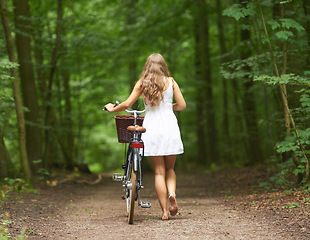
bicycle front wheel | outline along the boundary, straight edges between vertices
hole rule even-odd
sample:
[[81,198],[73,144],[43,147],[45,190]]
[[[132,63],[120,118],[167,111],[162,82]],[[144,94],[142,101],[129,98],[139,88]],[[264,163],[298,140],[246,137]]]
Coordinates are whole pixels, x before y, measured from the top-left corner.
[[136,184],[137,172],[134,171],[132,167],[131,178],[130,180],[131,184],[131,188],[129,192],[129,195],[127,199],[127,203],[128,217],[128,223],[131,224],[133,223],[134,210],[135,204],[136,188]]

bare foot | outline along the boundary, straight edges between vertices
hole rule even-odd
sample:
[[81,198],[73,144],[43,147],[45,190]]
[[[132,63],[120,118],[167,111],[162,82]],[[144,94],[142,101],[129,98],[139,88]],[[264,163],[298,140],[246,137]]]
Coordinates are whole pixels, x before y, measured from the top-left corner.
[[170,193],[169,196],[170,205],[169,209],[170,213],[171,216],[175,216],[177,214],[178,210],[177,202],[176,201],[176,197],[175,193]]
[[169,220],[169,216],[168,212],[163,212],[162,219],[163,220]]

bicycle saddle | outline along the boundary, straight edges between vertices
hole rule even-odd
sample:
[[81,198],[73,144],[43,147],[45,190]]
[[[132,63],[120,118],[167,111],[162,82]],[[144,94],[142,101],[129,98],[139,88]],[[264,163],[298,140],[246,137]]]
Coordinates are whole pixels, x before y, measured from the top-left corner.
[[133,126],[133,125],[130,126],[129,127],[128,125],[127,130],[131,131],[135,131],[143,133],[147,131],[146,130],[145,128],[138,125]]

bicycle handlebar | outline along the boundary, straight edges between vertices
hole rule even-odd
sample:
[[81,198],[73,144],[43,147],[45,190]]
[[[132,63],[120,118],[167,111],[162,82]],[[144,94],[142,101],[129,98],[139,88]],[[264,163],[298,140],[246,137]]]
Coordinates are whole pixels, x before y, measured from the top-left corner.
[[[133,113],[134,117],[137,118],[137,115],[144,113],[146,110],[145,109],[141,111],[135,110],[126,110],[128,109],[124,110],[128,113]],[[114,105],[114,107],[118,106],[120,104],[119,101],[116,101]],[[108,109],[104,108],[103,111],[104,109],[104,111]]]
[[126,110],[128,109],[124,110],[128,113],[135,113],[139,115],[140,114],[145,112],[146,110],[145,109],[141,111],[135,110]]
[[[145,109],[141,111],[135,110],[126,110],[128,109],[124,110],[129,113],[133,113],[135,120],[136,121],[138,115],[146,111],[145,110]],[[136,123],[135,121],[134,124]]]

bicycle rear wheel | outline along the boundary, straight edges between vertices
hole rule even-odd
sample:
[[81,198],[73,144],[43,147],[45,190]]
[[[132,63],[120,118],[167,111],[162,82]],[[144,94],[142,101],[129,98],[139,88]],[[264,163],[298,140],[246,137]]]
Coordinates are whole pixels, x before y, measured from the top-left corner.
[[127,205],[128,219],[128,223],[131,224],[133,223],[134,209],[135,205],[136,191],[136,184],[137,172],[134,172],[133,167],[131,170],[131,178],[130,180],[131,184],[131,188],[129,192],[129,196],[127,198]]

